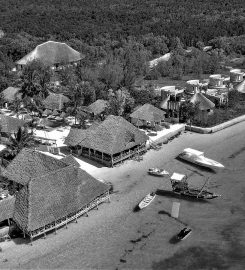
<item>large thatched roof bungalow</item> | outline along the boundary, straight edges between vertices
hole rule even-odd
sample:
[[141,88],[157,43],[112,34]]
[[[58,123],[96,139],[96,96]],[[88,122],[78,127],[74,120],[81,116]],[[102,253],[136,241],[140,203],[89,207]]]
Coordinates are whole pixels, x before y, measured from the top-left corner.
[[158,108],[150,104],[144,104],[144,105],[135,110],[130,116],[131,118],[131,122],[135,124],[140,120],[145,126],[155,126],[156,124],[160,124],[165,118],[165,114],[167,113]]
[[47,41],[37,46],[35,49],[18,61],[16,62],[18,66],[24,66],[29,62],[33,61],[34,60],[38,60],[42,62],[44,64],[48,66],[52,66],[65,65],[70,64],[77,63],[82,59],[84,58],[84,55],[73,49],[65,43],[58,42],[52,41]]
[[28,149],[23,149],[7,167],[3,172],[3,176],[14,183],[18,192],[15,193],[16,199],[14,209],[13,220],[24,233],[25,235],[29,235],[31,239],[47,232],[51,230],[55,230],[71,221],[84,214],[104,201],[109,199],[109,186],[97,180],[81,169],[67,161],[59,160],[40,152]]
[[16,98],[19,99],[21,99],[21,94],[19,93],[20,89],[20,88],[15,87],[11,87],[11,86],[7,88],[0,93],[4,96],[3,97],[7,104],[10,104],[14,102]]
[[79,155],[82,155],[95,160],[107,166],[112,166],[116,163],[120,162],[135,155],[146,151],[146,141],[148,140],[148,136],[123,118],[119,116],[109,115],[103,122],[94,125],[88,129],[85,130],[81,129],[71,129],[68,135],[65,140],[65,144],[66,144],[70,147],[72,151]]

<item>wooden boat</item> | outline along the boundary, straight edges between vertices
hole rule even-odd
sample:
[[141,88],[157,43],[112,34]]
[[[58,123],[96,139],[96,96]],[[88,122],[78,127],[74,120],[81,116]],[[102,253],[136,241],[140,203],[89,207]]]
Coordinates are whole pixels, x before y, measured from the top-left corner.
[[187,178],[185,175],[177,173],[173,173],[173,174],[170,179],[171,181],[172,189],[174,193],[179,195],[184,196],[191,197],[197,199],[213,199],[219,197],[220,195],[214,193],[203,188],[206,186],[206,185],[209,179],[206,180],[202,188],[198,189],[188,187]]
[[169,175],[169,173],[165,170],[157,168],[149,168],[148,171],[149,174],[157,176],[162,176]]
[[184,228],[178,233],[177,238],[179,240],[185,240],[189,235],[190,237],[190,235],[192,232],[191,228],[186,227]]
[[153,201],[156,196],[156,193],[154,192],[147,194],[144,198],[138,205],[139,209],[142,209],[146,207]]
[[224,168],[224,166],[220,163],[204,156],[204,152],[199,151],[191,148],[186,148],[180,153],[178,157],[189,162],[205,167],[213,169]]

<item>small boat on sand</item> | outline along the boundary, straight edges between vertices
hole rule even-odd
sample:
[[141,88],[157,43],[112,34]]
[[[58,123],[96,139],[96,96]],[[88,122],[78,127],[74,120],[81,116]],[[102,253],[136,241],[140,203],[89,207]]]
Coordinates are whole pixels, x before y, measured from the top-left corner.
[[186,175],[181,174],[177,173],[173,173],[173,174],[170,179],[172,187],[173,193],[183,196],[191,197],[197,199],[213,199],[218,197],[221,195],[216,194],[213,192],[209,191],[206,189],[204,189],[208,181],[208,179],[207,179],[202,187],[203,188],[190,188],[188,185],[187,179]]
[[154,192],[150,192],[152,193],[147,194],[144,198],[138,205],[139,209],[142,209],[146,207],[153,201],[156,196],[156,193]]
[[165,170],[157,168],[149,168],[148,171],[149,174],[157,176],[165,176],[170,174]]
[[190,237],[190,235],[192,232],[191,228],[187,227],[184,228],[178,233],[177,238],[179,240],[185,240],[189,235]]
[[204,156],[204,152],[199,151],[191,148],[185,148],[178,156],[179,158],[184,160],[195,164],[201,166],[206,167],[211,169],[215,169],[224,168],[224,166],[220,163]]

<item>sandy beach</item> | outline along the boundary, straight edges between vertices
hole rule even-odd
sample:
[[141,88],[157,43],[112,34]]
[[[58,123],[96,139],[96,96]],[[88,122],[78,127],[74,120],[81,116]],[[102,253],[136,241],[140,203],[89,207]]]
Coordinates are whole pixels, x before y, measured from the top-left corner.
[[[0,254],[0,269],[55,269],[59,268],[66,269],[191,269],[245,269],[245,210],[244,206],[245,198],[245,187],[244,183],[245,167],[245,138],[244,134],[245,122],[244,122],[218,132],[205,135],[187,132],[162,147],[160,151],[151,150],[146,153],[143,160],[139,162],[130,160],[114,168],[99,168],[90,172],[93,176],[110,181],[114,184],[115,193],[111,195],[111,203],[105,203],[99,206],[99,210],[92,210],[87,217],[80,217],[77,223],[70,223],[68,229],[62,228],[57,231],[57,236],[53,233],[47,235],[46,239],[40,238],[34,241],[33,246],[27,241],[16,239],[10,242],[0,243],[2,250]],[[142,211],[134,212],[133,210],[137,203],[149,192],[157,189],[162,190],[171,190],[169,178],[159,178],[147,175],[147,169],[154,166],[163,168],[170,172],[177,172],[187,174],[189,178],[189,183],[193,186],[201,186],[207,177],[210,177],[209,189],[223,196],[206,202],[187,200],[167,194],[158,195],[151,205]],[[175,158],[185,147],[191,147],[205,152],[206,156],[218,161],[225,165],[225,169],[217,173],[205,170],[177,160]],[[193,231],[192,235],[184,241],[175,244],[174,237],[186,224],[192,227]],[[170,217],[171,208],[174,201],[180,201],[180,212],[179,221]]]

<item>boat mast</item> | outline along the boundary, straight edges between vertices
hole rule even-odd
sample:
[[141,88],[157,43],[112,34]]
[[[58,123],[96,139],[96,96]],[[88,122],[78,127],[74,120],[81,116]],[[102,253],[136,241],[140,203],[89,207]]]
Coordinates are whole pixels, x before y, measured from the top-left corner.
[[209,180],[209,177],[208,177],[201,189],[198,195],[196,196],[199,197],[200,196],[204,188]]

